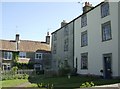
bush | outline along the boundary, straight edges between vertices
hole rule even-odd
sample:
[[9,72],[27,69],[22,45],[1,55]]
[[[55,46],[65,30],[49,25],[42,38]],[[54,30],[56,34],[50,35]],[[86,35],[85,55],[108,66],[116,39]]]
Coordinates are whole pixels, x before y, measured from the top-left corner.
[[80,88],[84,88],[91,87],[95,86],[93,82],[88,83],[90,82],[87,82],[83,83],[80,87]]
[[48,84],[50,83],[46,84],[44,83],[41,83],[37,84],[38,88],[42,88],[53,89],[54,85],[53,87],[53,84]]

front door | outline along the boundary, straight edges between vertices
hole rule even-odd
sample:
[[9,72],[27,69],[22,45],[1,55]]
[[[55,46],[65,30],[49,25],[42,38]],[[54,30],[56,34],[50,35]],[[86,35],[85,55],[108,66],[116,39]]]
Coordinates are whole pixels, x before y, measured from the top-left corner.
[[112,68],[111,70],[111,65],[112,61],[111,63],[112,59],[112,54],[104,54],[103,57],[104,66],[103,75],[105,79],[110,79],[111,78]]

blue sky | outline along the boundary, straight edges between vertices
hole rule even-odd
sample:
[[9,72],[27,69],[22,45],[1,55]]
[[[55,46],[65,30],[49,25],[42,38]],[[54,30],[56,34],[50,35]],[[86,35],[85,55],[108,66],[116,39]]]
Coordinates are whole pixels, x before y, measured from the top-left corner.
[[[11,40],[15,39],[15,34],[18,33],[20,34],[20,39],[23,40],[29,40],[44,41],[47,31],[51,32],[50,33],[60,28],[60,25],[61,21],[65,20],[68,22],[80,15],[82,12],[82,5],[81,3],[77,3],[77,1],[73,2],[4,2],[0,3],[0,8],[3,8],[1,9],[0,10],[0,17],[2,17],[2,21],[2,26],[0,26],[0,29],[2,33],[2,37],[0,33],[0,39],[6,39]],[[99,0],[95,2],[93,1],[91,4],[94,6],[99,3],[101,2]],[[90,0],[86,0],[88,1]]]

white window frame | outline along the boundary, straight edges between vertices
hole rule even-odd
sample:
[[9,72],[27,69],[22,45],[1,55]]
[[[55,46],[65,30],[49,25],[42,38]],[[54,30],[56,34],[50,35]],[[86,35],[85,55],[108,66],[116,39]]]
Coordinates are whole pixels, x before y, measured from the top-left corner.
[[39,70],[43,70],[43,66],[40,64],[35,64],[34,67],[34,69],[39,68]]
[[107,41],[112,39],[111,28],[111,22],[109,21],[107,22],[102,24],[102,41]]
[[85,31],[81,33],[81,47],[87,46],[88,44],[88,40],[87,31]]
[[19,52],[19,58],[26,58],[26,52]]
[[[44,53],[35,53],[35,59],[40,60],[42,60],[43,54]],[[38,54],[40,56],[41,54],[41,58],[37,57]]]
[[[83,70],[87,70],[88,68],[88,53],[87,52],[85,53],[81,53],[81,69]],[[87,68],[84,67],[85,65],[86,67]]]
[[[12,60],[12,52],[4,52],[4,60]],[[6,58],[6,56],[7,56],[7,57]]]
[[81,19],[81,28],[87,26],[87,15],[86,14],[82,16]]
[[109,15],[110,13],[109,7],[109,3],[107,2],[106,2],[102,4],[101,7],[101,18],[103,18]]

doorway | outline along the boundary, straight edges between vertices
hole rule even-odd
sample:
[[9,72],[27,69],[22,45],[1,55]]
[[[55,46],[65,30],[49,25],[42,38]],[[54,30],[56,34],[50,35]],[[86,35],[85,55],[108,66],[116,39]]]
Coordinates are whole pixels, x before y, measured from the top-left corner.
[[112,53],[108,53],[110,54],[103,54],[103,66],[104,64],[103,69],[103,77],[106,79],[110,79],[112,76]]

